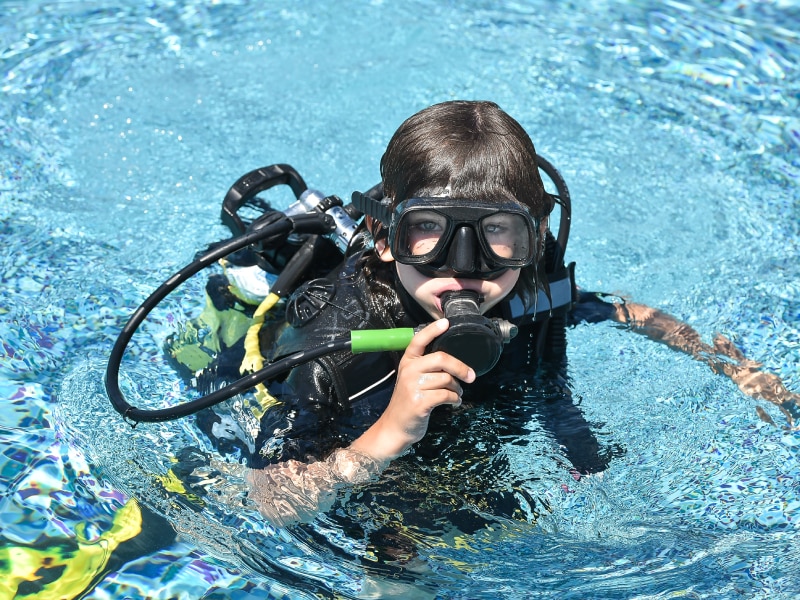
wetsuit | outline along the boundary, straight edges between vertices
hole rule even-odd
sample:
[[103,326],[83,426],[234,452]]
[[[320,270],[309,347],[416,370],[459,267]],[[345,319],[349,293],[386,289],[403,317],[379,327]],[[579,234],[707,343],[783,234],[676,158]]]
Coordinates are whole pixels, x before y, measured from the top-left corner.
[[[604,425],[587,422],[566,384],[565,326],[580,320],[599,321],[610,317],[612,308],[592,295],[581,294],[571,312],[561,311],[544,332],[542,322],[521,323],[518,334],[507,344],[497,365],[471,385],[465,385],[461,408],[439,407],[433,411],[426,436],[387,468],[378,481],[359,489],[359,502],[339,504],[327,517],[357,539],[364,534],[368,550],[383,564],[414,555],[423,538],[437,545],[443,538],[477,532],[504,518],[534,521],[550,510],[548,496],[569,471],[584,474],[602,471],[621,449],[612,443],[601,445],[595,435]],[[335,448],[348,446],[381,416],[393,393],[401,352],[357,354],[338,352],[293,369],[284,379],[271,382],[268,390],[281,402],[264,413],[255,445],[238,444],[235,434],[214,435],[221,427],[219,414],[209,409],[197,415],[198,423],[221,453],[244,459],[254,469],[292,459],[307,462],[322,459]],[[314,280],[299,288],[287,303],[287,316],[262,329],[260,345],[268,361],[345,336],[353,329],[414,327],[432,320],[400,286],[392,267],[381,262],[377,273],[364,269],[365,254],[357,253],[327,278]],[[243,352],[241,340],[228,348],[223,344],[217,359],[197,379],[202,392],[238,378]],[[224,277],[210,279],[207,290],[216,310],[228,311],[237,301],[230,293]],[[487,316],[506,316],[502,303]],[[516,456],[528,457],[530,464],[519,465]],[[300,525],[314,536],[313,526]]]
[[[401,357],[399,352],[355,354],[342,351],[293,369],[284,380],[271,382],[270,391],[282,404],[269,409],[263,418],[255,452],[249,461],[253,467],[294,459],[305,461],[323,458],[335,448],[347,446],[377,420],[387,406],[394,388],[396,369]],[[287,324],[272,345],[262,340],[262,348],[269,348],[268,361],[348,335],[351,330],[417,326],[432,320],[396,282],[390,279],[379,282],[365,274],[362,254],[349,258],[331,278],[307,283],[292,296],[287,307]],[[521,325],[518,335],[505,346],[499,363],[473,385],[464,385],[463,404],[489,406],[498,402],[498,392],[526,378],[548,392],[541,401],[514,408],[514,420],[524,423],[536,416],[560,444],[566,457],[577,470],[586,473],[606,468],[608,456],[600,447],[578,408],[573,404],[564,380],[565,356],[549,354],[543,363],[536,347],[541,338],[540,323]],[[512,427],[508,415],[493,425],[495,438],[504,438]],[[433,429],[452,418],[449,408],[441,407],[435,410],[431,425]],[[236,365],[242,351],[226,352],[225,364]],[[426,452],[427,436],[414,452]],[[387,266],[383,276],[393,278],[394,270]],[[446,428],[436,444],[440,446],[447,434]],[[218,365],[216,377],[223,376],[222,366]]]

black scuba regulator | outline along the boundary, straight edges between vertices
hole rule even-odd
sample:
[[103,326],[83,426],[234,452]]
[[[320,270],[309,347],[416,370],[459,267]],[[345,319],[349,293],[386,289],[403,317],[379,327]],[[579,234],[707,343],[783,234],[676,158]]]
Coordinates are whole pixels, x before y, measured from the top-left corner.
[[470,290],[447,292],[441,296],[444,315],[449,320],[449,328],[432,342],[428,348],[428,352],[443,351],[461,360],[472,368],[478,376],[483,375],[494,367],[500,358],[504,344],[509,342],[517,333],[517,327],[508,321],[496,318],[490,319],[480,314],[478,293]]

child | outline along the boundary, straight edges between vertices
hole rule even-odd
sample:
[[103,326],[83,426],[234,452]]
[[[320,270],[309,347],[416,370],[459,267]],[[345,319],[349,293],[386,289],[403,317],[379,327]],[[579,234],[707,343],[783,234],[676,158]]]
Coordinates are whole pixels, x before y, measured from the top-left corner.
[[[607,303],[597,295],[578,293],[573,311],[549,322],[519,320],[517,334],[504,348],[498,365],[479,378],[469,365],[448,353],[426,349],[450,327],[443,310],[445,293],[465,289],[478,298],[480,312],[487,316],[508,316],[511,304],[522,305],[529,314],[549,274],[564,269],[547,221],[555,200],[544,191],[533,143],[520,125],[493,103],[457,101],[433,105],[405,121],[392,138],[381,161],[383,192],[391,203],[390,223],[365,219],[375,246],[351,255],[338,273],[300,288],[288,303],[288,325],[271,351],[270,359],[334,339],[354,329],[423,326],[403,353],[335,354],[294,369],[283,381],[273,383],[269,390],[280,402],[264,415],[249,478],[252,498],[267,517],[278,522],[311,517],[333,501],[337,487],[368,481],[408,451],[436,460],[442,449],[459,437],[465,406],[507,402],[503,418],[493,420],[482,439],[463,450],[466,463],[494,453],[502,436],[536,415],[559,443],[577,475],[603,471],[620,447],[600,444],[563,383],[566,366],[564,328],[568,323],[612,319],[705,361],[734,380],[745,393],[779,404],[790,419],[799,395],[789,393],[776,377],[761,372],[721,337],[710,348],[691,328],[660,312],[633,303]],[[499,485],[481,495],[482,509],[504,516],[530,518],[537,511]],[[502,399],[505,383],[525,376],[547,391],[545,401],[508,408],[514,397]],[[435,440],[415,446],[426,437],[432,417],[437,421]]]

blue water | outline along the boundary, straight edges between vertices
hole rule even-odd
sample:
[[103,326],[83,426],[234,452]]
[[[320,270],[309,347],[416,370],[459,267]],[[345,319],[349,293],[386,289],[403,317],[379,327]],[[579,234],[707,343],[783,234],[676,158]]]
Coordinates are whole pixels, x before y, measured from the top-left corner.
[[[361,532],[341,525],[359,519],[366,525],[403,519],[388,506],[359,504],[358,494],[305,527],[274,528],[245,504],[241,471],[218,456],[220,473],[201,503],[164,489],[159,480],[181,448],[208,443],[190,421],[129,428],[110,407],[101,383],[107,356],[119,330],[138,303],[205,245],[228,235],[219,221],[220,199],[239,174],[277,161],[294,165],[311,186],[346,197],[379,181],[378,162],[391,134],[406,117],[431,103],[454,98],[493,99],[525,126],[539,151],[559,167],[573,192],[574,220],[568,253],[583,287],[615,292],[668,311],[695,327],[707,339],[720,332],[794,391],[800,391],[800,3],[793,0],[718,2],[613,1],[587,3],[382,1],[337,3],[160,2],[0,2],[0,165],[1,236],[0,403],[0,557],[20,571],[20,549],[98,548],[120,510],[134,497],[149,515],[139,549],[80,575],[74,587],[86,598],[359,597],[520,598],[794,598],[800,588],[800,436],[773,405],[752,400],[695,360],[610,325],[579,326],[569,332],[571,388],[602,441],[625,448],[602,475],[574,481],[548,434],[533,420],[502,448],[510,469],[542,510],[531,522],[496,518],[477,532],[418,531],[417,555],[399,573],[370,568]],[[152,406],[192,395],[163,358],[162,341],[202,308],[202,277],[191,281],[138,332],[123,366],[123,385],[133,405]],[[360,493],[398,490],[424,473],[410,465]],[[431,504],[452,502],[459,494],[432,488]],[[36,583],[21,587],[17,597],[35,597]],[[43,569],[40,586],[62,574]],[[247,429],[246,410],[230,407]],[[775,423],[758,418],[758,405]]]

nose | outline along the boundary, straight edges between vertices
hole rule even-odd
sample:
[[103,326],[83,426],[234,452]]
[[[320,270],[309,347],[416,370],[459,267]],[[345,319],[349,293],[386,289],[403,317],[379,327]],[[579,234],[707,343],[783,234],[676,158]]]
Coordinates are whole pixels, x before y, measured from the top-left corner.
[[455,274],[467,274],[474,273],[477,269],[477,257],[478,243],[474,230],[470,227],[462,225],[458,228],[453,237],[448,254],[447,263]]

